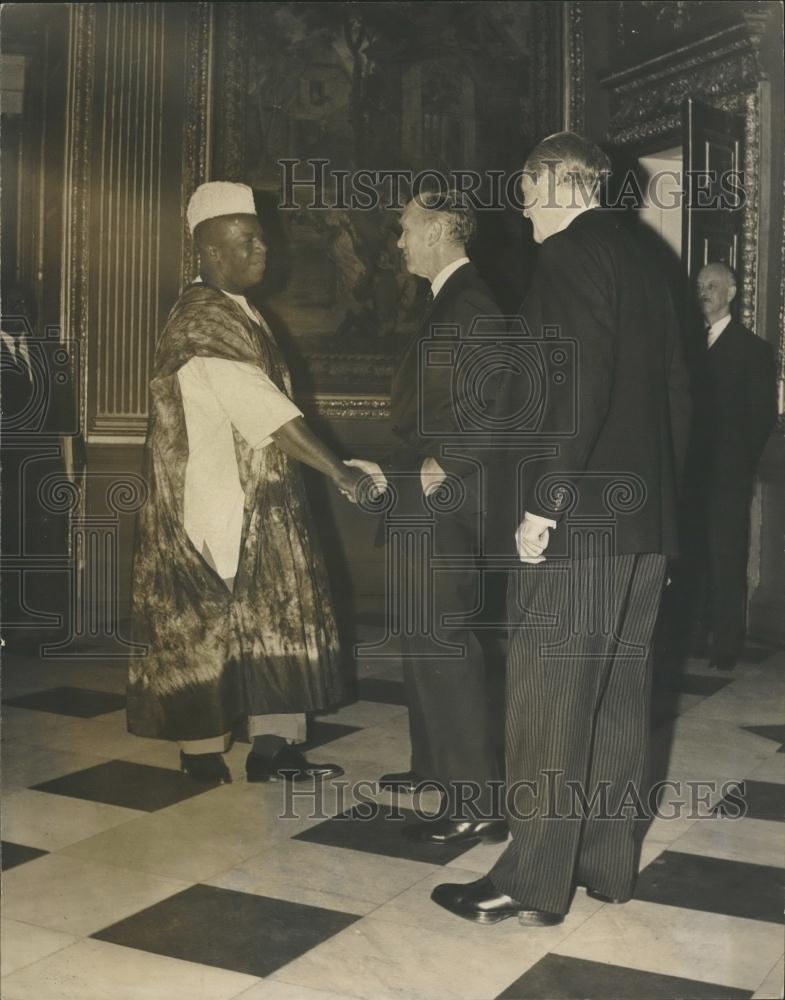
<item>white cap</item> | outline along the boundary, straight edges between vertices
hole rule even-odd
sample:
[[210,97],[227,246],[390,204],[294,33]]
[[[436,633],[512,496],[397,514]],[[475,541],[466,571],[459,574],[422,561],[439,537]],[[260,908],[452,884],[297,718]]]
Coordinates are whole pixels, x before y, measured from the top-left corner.
[[198,224],[209,219],[222,216],[245,215],[256,215],[252,189],[244,184],[222,181],[212,181],[200,185],[194,192],[189,201],[186,214],[189,229],[192,235]]

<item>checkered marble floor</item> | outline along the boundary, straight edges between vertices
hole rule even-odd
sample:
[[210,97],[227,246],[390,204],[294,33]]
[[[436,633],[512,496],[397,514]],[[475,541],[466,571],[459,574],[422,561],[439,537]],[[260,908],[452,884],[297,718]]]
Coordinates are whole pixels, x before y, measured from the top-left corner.
[[[313,759],[333,760],[346,768],[345,779],[287,796],[284,784],[248,785],[242,768],[248,747],[238,742],[227,756],[234,784],[206,789],[180,774],[175,745],[129,736],[125,730],[122,666],[98,661],[61,663],[5,658],[3,687],[3,1000],[328,1000],[340,997],[406,1000],[484,1000],[488,998],[779,998],[783,980],[782,886],[785,863],[785,654],[753,648],[732,675],[716,675],[689,661],[687,674],[655,691],[651,774],[669,779],[744,784],[741,790],[706,794],[699,817],[657,818],[644,835],[636,897],[624,906],[601,905],[578,889],[568,919],[557,928],[523,929],[513,920],[483,928],[458,919],[430,903],[430,891],[441,881],[470,881],[487,872],[501,846],[444,849],[410,844],[399,836],[413,800],[350,787],[360,780],[408,767],[408,734],[399,664],[360,664],[359,701],[319,720],[312,733]],[[743,791],[747,814],[733,819],[733,800]],[[369,799],[380,807],[369,820]]]

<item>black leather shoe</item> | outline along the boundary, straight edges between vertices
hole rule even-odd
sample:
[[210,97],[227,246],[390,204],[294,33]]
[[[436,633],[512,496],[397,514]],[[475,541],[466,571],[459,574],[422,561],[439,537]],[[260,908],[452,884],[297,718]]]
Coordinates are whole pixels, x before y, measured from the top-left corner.
[[457,821],[446,818],[404,827],[402,833],[405,838],[414,842],[446,845],[465,842],[501,843],[507,839],[508,834],[507,823],[503,820],[465,821]]
[[180,751],[180,769],[194,780],[207,784],[228,784],[232,781],[230,772],[221,754],[217,753],[190,755]]
[[529,909],[522,903],[498,891],[487,876],[465,885],[455,884],[440,884],[432,891],[431,900],[456,915],[473,922],[481,924],[492,924],[516,915],[523,926],[551,926],[562,923],[564,915]]
[[378,781],[379,789],[388,790],[406,793],[415,793],[423,783],[423,779],[412,770],[404,772],[394,772],[383,775]]
[[246,761],[246,774],[248,782],[264,782],[281,779],[293,782],[338,777],[346,772],[337,764],[309,762],[299,750],[287,745],[282,748],[270,759],[250,753]]

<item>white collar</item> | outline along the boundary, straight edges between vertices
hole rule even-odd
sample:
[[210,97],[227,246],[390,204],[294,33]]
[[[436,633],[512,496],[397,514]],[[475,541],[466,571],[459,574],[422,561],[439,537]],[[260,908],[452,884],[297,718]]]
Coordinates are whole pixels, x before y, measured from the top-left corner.
[[707,349],[711,348],[721,334],[730,323],[732,318],[730,314],[728,314],[710,326],[707,332]]
[[464,256],[455,260],[442,269],[431,282],[431,289],[434,299],[438,293],[451,275],[465,264],[469,263],[469,258]]

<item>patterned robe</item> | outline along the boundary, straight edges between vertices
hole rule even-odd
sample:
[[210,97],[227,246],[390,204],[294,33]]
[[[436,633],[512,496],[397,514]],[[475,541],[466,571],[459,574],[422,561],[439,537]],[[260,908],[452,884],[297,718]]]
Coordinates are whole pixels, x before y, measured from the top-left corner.
[[148,655],[130,662],[127,710],[129,731],[139,736],[185,740],[205,739],[229,732],[244,716],[322,710],[340,701],[342,687],[337,634],[324,565],[310,519],[298,462],[287,457],[275,443],[253,450],[235,429],[235,449],[245,500],[243,532],[233,593],[194,547],[183,525],[183,500],[188,441],[177,370],[194,356],[222,358],[257,365],[284,393],[292,394],[289,376],[270,330],[252,323],[241,307],[218,290],[200,283],[187,287],[174,307],[157,346],[151,390],[151,416],[145,451],[145,476],[151,494],[138,520],[133,569],[133,638],[148,645]]

